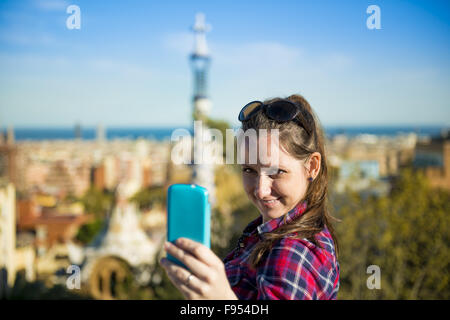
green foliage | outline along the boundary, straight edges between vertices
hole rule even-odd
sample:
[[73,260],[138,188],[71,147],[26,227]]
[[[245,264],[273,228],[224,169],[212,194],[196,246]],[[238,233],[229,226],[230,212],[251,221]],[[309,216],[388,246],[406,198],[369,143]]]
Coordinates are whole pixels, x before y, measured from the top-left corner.
[[117,285],[116,289],[117,291],[117,295],[116,299],[121,300],[153,300],[153,294],[150,288],[146,287],[141,287],[137,284],[132,275],[129,275],[125,281]]
[[218,129],[222,134],[224,138],[226,135],[226,129],[230,129],[231,128],[230,124],[226,121],[224,120],[208,118],[206,121],[206,125],[210,128]]
[[82,225],[79,229],[75,238],[78,241],[85,245],[89,244],[103,228],[105,221],[105,219],[97,219],[92,222]]
[[51,287],[50,288],[45,285],[44,282],[39,280],[31,282],[26,281],[25,276],[23,272],[18,272],[16,278],[14,285],[10,290],[8,297],[8,299],[15,300],[73,300],[90,299],[89,296],[85,295],[77,290],[69,290],[63,285],[58,284]]
[[[222,135],[223,140],[222,141],[222,149],[224,159],[226,156],[226,129],[231,129],[231,125],[226,121],[217,119],[207,118],[205,122],[207,126],[208,127],[212,129],[216,129],[220,131]],[[236,152],[233,153],[236,154]]]
[[[363,198],[357,194],[335,195],[331,202],[335,207],[337,217],[342,220],[336,227],[340,248],[341,286],[338,298],[343,299],[450,299],[449,263],[450,259],[449,245],[450,195],[447,191],[431,189],[423,175],[406,168],[400,174],[388,196]],[[369,275],[366,271],[369,265],[378,265],[381,270],[381,289],[368,290],[366,282]]]
[[[250,222],[258,217],[259,213],[255,206],[249,201],[247,201],[240,206],[234,209],[232,217],[233,219],[231,224],[228,224],[226,230],[220,230],[212,235],[212,249],[214,253],[222,259],[230,252],[236,247],[239,237],[241,236],[244,229]],[[214,238],[220,238],[224,237],[225,246],[221,244],[223,243],[217,241],[213,241]]]
[[159,262],[161,258],[165,255],[165,251],[162,245],[159,248],[158,252],[155,256],[154,265],[152,271],[150,284],[149,288],[151,289],[153,295],[152,298],[154,300],[183,300],[184,297],[179,291],[172,283],[167,275],[165,271],[162,267]]
[[79,201],[78,197],[76,197],[73,193],[69,193],[65,198],[64,201],[68,203],[74,203],[78,201]]
[[96,218],[105,218],[112,207],[115,201],[113,193],[105,191],[100,190],[94,187],[90,187],[82,197],[80,200],[84,207],[86,212],[89,213],[94,214]]
[[[86,192],[79,200],[83,205],[86,213],[94,215],[94,221],[85,224],[80,227],[75,238],[84,245],[90,243],[101,230],[103,226],[109,211],[111,210],[115,200],[114,194],[110,192],[100,190],[94,187],[90,187]],[[74,196],[70,196],[65,200],[70,201],[75,201],[77,200]]]
[[153,187],[143,189],[139,191],[128,200],[137,204],[140,210],[150,210],[153,206],[157,205],[164,206],[166,202],[166,190],[161,186],[151,186]]
[[110,282],[111,293],[112,297],[116,300],[151,300],[153,297],[152,290],[148,287],[144,286],[140,286],[136,280],[134,275],[131,269],[125,262],[121,262],[123,270],[126,270],[125,278],[120,281],[114,281]]

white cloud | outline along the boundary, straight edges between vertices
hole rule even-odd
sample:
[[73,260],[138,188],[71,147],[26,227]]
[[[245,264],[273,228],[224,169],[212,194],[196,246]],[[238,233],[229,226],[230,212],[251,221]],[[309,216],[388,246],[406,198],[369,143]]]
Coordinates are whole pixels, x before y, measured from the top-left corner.
[[61,10],[65,11],[65,9],[69,6],[68,2],[67,2],[63,0],[35,0],[34,3],[36,7],[44,11],[61,11]]

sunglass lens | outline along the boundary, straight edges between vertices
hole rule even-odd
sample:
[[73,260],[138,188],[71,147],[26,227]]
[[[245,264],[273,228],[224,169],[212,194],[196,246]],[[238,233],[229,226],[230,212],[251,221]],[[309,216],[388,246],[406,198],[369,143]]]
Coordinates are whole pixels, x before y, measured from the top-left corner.
[[287,121],[291,120],[297,115],[298,111],[298,107],[292,103],[287,102],[283,101],[278,101],[269,105],[267,109],[267,115],[271,118],[275,120],[283,121]]
[[247,104],[244,108],[243,108],[239,116],[239,120],[242,121],[243,121],[247,120],[252,113],[253,112],[260,106],[262,105],[262,103],[257,101]]

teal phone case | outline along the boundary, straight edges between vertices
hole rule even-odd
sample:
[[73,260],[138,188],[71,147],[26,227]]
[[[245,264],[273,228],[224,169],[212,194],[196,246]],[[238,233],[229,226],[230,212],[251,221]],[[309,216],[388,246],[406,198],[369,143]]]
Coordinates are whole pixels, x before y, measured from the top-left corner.
[[[211,211],[208,199],[208,192],[206,188],[192,184],[174,184],[169,187],[167,200],[168,214],[167,237],[168,241],[173,243],[180,237],[188,238],[201,243],[210,249],[210,227]],[[167,259],[188,269],[182,262],[167,253]]]

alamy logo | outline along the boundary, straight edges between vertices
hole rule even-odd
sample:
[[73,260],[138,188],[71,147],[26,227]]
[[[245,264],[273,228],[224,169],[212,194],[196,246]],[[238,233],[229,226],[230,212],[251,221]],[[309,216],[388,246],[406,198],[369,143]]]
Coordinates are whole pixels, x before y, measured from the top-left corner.
[[[225,141],[225,160],[226,164],[231,164],[235,162],[235,157],[238,164],[254,164],[259,163],[269,166],[268,175],[274,174],[278,171],[280,142],[279,139],[279,129],[271,129],[270,131],[266,129],[249,129],[244,132],[242,129],[235,130],[231,129],[226,129],[225,136],[225,140],[221,131],[217,129],[208,128],[200,121],[194,121],[194,138],[187,129],[176,129],[171,136],[171,142],[175,144],[171,154],[171,159],[174,164],[190,164],[193,159],[193,164],[223,164],[223,145]],[[235,155],[235,145],[237,148]]]
[[72,290],[73,289],[80,289],[81,287],[81,271],[79,266],[75,265],[71,265],[67,268],[66,273],[70,274],[66,281],[66,285],[68,289]]
[[375,5],[370,5],[365,12],[372,15],[368,17],[366,21],[367,28],[371,30],[376,29],[381,29],[381,11],[379,6]]
[[79,6],[75,5],[71,5],[67,7],[66,12],[66,13],[71,14],[67,19],[66,22],[66,27],[70,30],[76,29],[80,29],[81,27],[81,11]]
[[368,277],[366,284],[367,284],[367,288],[371,290],[376,289],[381,289],[381,271],[379,266],[377,265],[370,265],[369,267],[368,265],[366,272],[367,274],[371,274],[372,275]]

